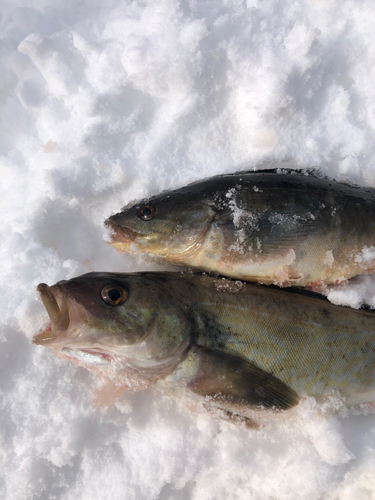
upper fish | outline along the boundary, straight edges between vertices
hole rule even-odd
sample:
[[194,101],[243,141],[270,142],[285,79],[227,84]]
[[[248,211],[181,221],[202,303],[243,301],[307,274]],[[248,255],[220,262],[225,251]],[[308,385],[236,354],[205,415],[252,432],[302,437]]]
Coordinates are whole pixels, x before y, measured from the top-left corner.
[[375,189],[352,186],[296,170],[262,170],[213,177],[170,192],[164,193],[125,207],[120,213],[111,216],[106,222],[112,233],[112,245],[120,252],[140,253],[155,257],[158,261],[221,274],[227,276],[266,284],[293,285],[319,290],[326,285],[340,282],[359,274],[372,271],[375,267]]
[[190,406],[202,406],[211,413],[219,412],[226,418],[243,418],[250,422],[267,413],[283,412],[297,405],[301,398],[311,395],[319,400],[335,391],[350,405],[375,401],[375,312],[339,307],[313,294],[288,291],[204,275],[175,273],[91,273],[49,286],[41,283],[38,288],[51,320],[49,327],[34,337],[34,343],[52,348],[55,352],[97,370],[119,384],[140,388],[154,382],[168,393],[185,397]]

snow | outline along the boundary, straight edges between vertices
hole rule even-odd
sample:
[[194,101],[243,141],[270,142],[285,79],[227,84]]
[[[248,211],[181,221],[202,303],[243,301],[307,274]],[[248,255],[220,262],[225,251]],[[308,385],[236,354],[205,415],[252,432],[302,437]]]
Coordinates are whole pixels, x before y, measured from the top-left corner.
[[[220,500],[375,499],[375,415],[369,410],[328,412],[308,400],[298,413],[280,422],[271,422],[257,432],[189,412],[185,406],[152,389],[127,395],[113,406],[96,408],[93,395],[100,382],[88,371],[54,357],[48,350],[30,343],[47,316],[34,288],[41,282],[51,283],[90,271],[127,271],[156,269],[156,265],[117,253],[104,242],[103,220],[128,202],[220,173],[278,165],[285,159],[302,168],[316,167],[329,177],[375,187],[375,10],[372,0],[293,1],[221,0],[209,2],[194,0],[81,0],[2,0],[0,7],[0,123],[1,221],[0,440],[0,497],[7,499],[173,499]],[[330,290],[331,301],[356,307],[365,302],[375,307],[375,279],[366,275]],[[374,248],[368,248],[360,258],[371,258]]]

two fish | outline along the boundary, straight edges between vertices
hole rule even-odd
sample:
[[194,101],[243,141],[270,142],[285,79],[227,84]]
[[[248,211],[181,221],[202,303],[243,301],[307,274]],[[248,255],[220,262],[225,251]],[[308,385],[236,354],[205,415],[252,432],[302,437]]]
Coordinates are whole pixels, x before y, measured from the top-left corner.
[[[303,396],[315,396],[318,400],[333,391],[339,391],[349,405],[375,401],[375,315],[371,312],[338,307],[310,293],[280,290],[213,276],[185,273],[90,273],[49,287],[43,283],[37,287],[51,320],[51,326],[34,338],[35,343],[50,347],[57,353],[100,371],[118,384],[138,389],[154,382],[168,393],[186,396],[190,406],[204,406],[207,411],[228,419],[241,419],[251,424],[268,410],[276,414],[295,406]],[[119,250],[152,255],[160,261],[193,267],[238,278],[270,284],[307,286],[316,289],[373,269],[375,262],[375,190],[362,189],[299,173],[269,171],[215,177],[139,203],[107,219],[113,234],[112,244]]]

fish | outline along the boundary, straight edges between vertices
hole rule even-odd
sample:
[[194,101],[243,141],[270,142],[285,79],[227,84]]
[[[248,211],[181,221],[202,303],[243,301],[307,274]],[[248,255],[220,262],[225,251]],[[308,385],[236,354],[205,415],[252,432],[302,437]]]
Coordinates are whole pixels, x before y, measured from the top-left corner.
[[57,355],[100,373],[119,386],[139,391],[152,384],[171,396],[184,400],[189,408],[207,412],[214,417],[255,426],[272,415],[288,414],[306,398],[313,397],[320,403],[335,394],[349,406],[375,402],[375,312],[366,310],[357,310],[332,304],[323,296],[291,288],[282,290],[241,281],[195,273],[164,272],[116,273],[93,272],[50,286],[42,282],[37,287],[50,319],[49,325],[32,339],[35,344],[52,349]]
[[271,169],[216,176],[128,205],[120,212],[109,217],[105,223],[111,234],[109,243],[118,251],[144,255],[162,264],[170,264],[263,284],[274,284],[282,287],[293,286],[324,292],[328,285],[343,283],[356,275],[373,272],[375,268],[375,189],[352,186],[306,172],[287,169]]

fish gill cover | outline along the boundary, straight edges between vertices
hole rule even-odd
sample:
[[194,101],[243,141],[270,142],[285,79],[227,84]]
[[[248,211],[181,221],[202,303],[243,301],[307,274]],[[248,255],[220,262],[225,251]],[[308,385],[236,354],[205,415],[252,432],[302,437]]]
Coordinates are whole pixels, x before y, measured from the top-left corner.
[[[99,382],[87,370],[67,364],[31,344],[30,339],[45,322],[45,313],[35,291],[38,282],[52,283],[94,270],[122,272],[157,268],[129,255],[118,255],[103,243],[103,220],[128,203],[214,175],[267,166],[275,168],[286,158],[303,170],[314,166],[333,179],[374,187],[375,70],[374,11],[372,1],[292,2],[229,1],[205,2],[158,0],[151,2],[18,0],[2,3],[0,25],[0,60],[2,76],[0,88],[1,252],[1,356],[0,497],[8,499],[43,498],[76,499],[109,498],[116,499],[264,499],[373,498],[375,489],[374,464],[375,417],[361,409],[358,416],[344,408],[338,399],[318,409],[312,399],[301,409],[302,415],[254,432],[185,412],[185,407],[151,390],[121,398],[114,406],[93,409],[92,394]],[[363,276],[345,287],[332,288],[328,298],[339,304],[375,306],[375,284],[372,276]],[[362,258],[371,260],[374,248],[365,248]],[[329,413],[336,404],[340,416]]]

